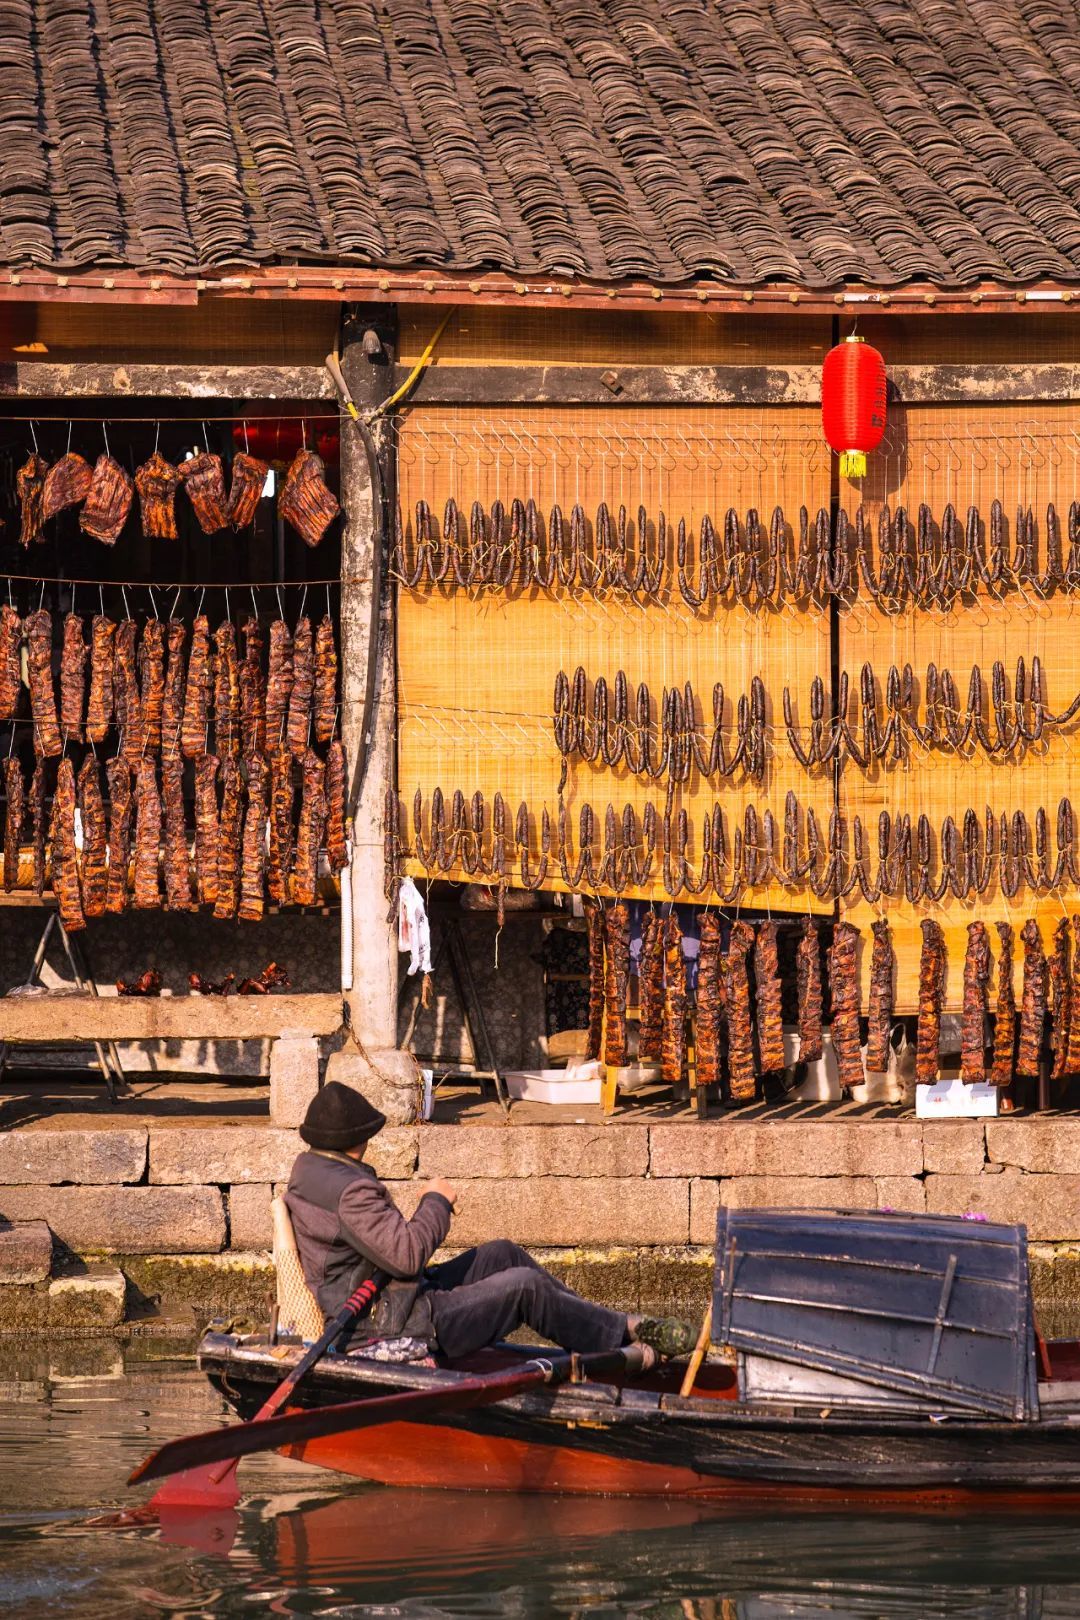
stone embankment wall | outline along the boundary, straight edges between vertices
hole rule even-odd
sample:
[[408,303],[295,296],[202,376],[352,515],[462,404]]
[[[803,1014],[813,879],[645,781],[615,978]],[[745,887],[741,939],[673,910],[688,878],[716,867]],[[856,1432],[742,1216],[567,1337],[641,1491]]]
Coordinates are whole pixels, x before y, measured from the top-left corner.
[[[698,1308],[707,1296],[710,1250],[718,1205],[869,1208],[983,1215],[1026,1224],[1033,1247],[1035,1294],[1045,1308],[1067,1308],[1080,1300],[1080,1119],[1058,1118],[992,1121],[778,1120],[593,1125],[431,1125],[386,1129],[373,1146],[371,1161],[409,1213],[432,1175],[448,1176],[460,1191],[451,1242],[459,1248],[497,1236],[513,1237],[582,1289],[626,1308]],[[260,1124],[63,1125],[32,1122],[0,1134],[0,1214],[10,1222],[47,1221],[61,1252],[114,1256],[138,1299],[157,1299],[166,1312],[179,1301],[194,1319],[225,1310],[261,1308],[269,1294],[270,1200],[301,1146],[295,1130]],[[0,1331],[19,1325],[5,1312],[5,1290],[0,1287]]]

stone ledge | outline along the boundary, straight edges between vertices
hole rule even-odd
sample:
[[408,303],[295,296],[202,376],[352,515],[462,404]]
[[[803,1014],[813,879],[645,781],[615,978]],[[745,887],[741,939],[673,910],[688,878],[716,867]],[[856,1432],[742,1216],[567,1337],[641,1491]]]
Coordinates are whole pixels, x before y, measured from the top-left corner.
[[[297,1131],[269,1125],[164,1124],[152,1126],[149,1135],[149,1181],[155,1185],[191,1185],[287,1182],[295,1159],[306,1148]],[[368,1160],[377,1174],[394,1180],[412,1175],[417,1155],[417,1130],[409,1127],[386,1127],[369,1146]]]
[[923,1145],[925,1171],[952,1174],[981,1174],[986,1158],[985,1121],[954,1119],[923,1122]]
[[741,1122],[658,1124],[650,1126],[650,1171],[653,1176],[753,1177],[790,1175],[797,1165],[814,1177],[915,1176],[923,1171],[923,1135],[920,1121],[758,1120]]
[[0,1187],[0,1215],[11,1221],[44,1220],[61,1241],[77,1253],[99,1252],[196,1254],[222,1250],[225,1240],[225,1219],[221,1193],[216,1187],[154,1187],[150,1186],[56,1187],[19,1185]]
[[927,1211],[932,1214],[982,1213],[992,1221],[1026,1225],[1029,1240],[1070,1241],[1080,1238],[1080,1174],[1030,1174],[1014,1167],[1004,1167],[999,1174],[974,1176],[933,1174],[926,1178]]
[[52,1262],[53,1240],[48,1224],[43,1220],[27,1220],[12,1225],[0,1220],[0,1284],[13,1285],[26,1285],[44,1281],[50,1274]]
[[491,1126],[446,1124],[422,1126],[419,1137],[419,1173],[422,1177],[473,1178],[568,1177],[645,1177],[649,1162],[648,1129],[642,1125],[599,1126],[559,1125]]
[[314,1036],[330,1036],[340,1028],[342,1002],[337,993],[295,993],[222,998],[187,995],[139,998],[84,995],[0,997],[0,1040],[46,1044],[59,1040],[91,1041],[95,1038],[120,1042],[181,1039],[236,1040],[272,1039],[288,1031],[302,1030]]
[[123,1273],[115,1267],[98,1264],[76,1274],[58,1277],[50,1283],[48,1290],[48,1310],[50,1326],[58,1329],[116,1327],[124,1318],[127,1285]]
[[1072,1174],[1080,1170],[1080,1119],[1073,1117],[1028,1117],[1013,1119],[988,1120],[986,1124],[987,1157],[992,1163],[1012,1166],[1024,1171],[1048,1174]]
[[147,1131],[143,1128],[51,1128],[34,1123],[0,1131],[0,1185],[73,1183],[80,1186],[139,1182],[144,1175],[147,1159]]
[[[544,1177],[535,1179],[463,1180],[456,1183],[459,1198],[448,1241],[460,1249],[493,1238],[507,1238],[524,1245],[550,1246],[604,1244],[616,1235],[620,1244],[685,1244],[688,1240],[689,1212],[688,1182],[673,1179]],[[394,1188],[395,1199],[404,1214],[411,1215],[424,1191],[423,1183],[404,1183]]]

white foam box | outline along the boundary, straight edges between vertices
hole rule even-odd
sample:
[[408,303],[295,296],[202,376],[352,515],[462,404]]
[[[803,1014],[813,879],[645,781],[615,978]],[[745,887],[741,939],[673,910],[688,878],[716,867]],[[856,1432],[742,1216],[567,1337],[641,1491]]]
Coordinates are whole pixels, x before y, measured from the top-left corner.
[[950,1078],[930,1084],[921,1083],[916,1086],[916,1116],[925,1119],[942,1118],[997,1117],[999,1104],[999,1091],[997,1087],[984,1083],[966,1084],[958,1078]]
[[596,1072],[581,1074],[562,1069],[541,1069],[506,1072],[504,1076],[511,1099],[551,1104],[574,1105],[600,1104],[602,1083],[597,1064],[588,1066]]

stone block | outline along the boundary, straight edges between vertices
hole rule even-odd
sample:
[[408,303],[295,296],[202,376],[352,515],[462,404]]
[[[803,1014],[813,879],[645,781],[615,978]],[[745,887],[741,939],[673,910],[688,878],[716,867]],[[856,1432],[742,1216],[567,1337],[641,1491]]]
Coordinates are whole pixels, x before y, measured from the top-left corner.
[[715,1245],[717,1213],[720,1203],[720,1184],[717,1180],[695,1179],[690,1184],[689,1243],[711,1246]]
[[917,1214],[925,1214],[926,1206],[925,1186],[921,1180],[909,1177],[880,1177],[875,1180],[878,1209]]
[[52,1234],[45,1220],[28,1220],[12,1224],[0,1219],[0,1284],[30,1284],[42,1281],[50,1275],[52,1257]]
[[1027,1172],[1054,1174],[1068,1174],[1080,1172],[1080,1119],[1074,1117],[1044,1116],[993,1120],[986,1122],[987,1157],[990,1161],[1016,1167]]
[[610,1125],[606,1126],[515,1126],[511,1123],[497,1126],[445,1125],[424,1125],[419,1138],[419,1174],[424,1177],[442,1176],[448,1179],[546,1177],[621,1177],[644,1176],[648,1169],[648,1132],[645,1126]]
[[194,1254],[220,1251],[225,1244],[225,1217],[221,1193],[217,1187],[202,1186],[168,1187],[143,1186],[83,1187],[22,1186],[0,1187],[0,1215],[14,1222],[30,1220],[46,1221],[56,1237],[78,1253],[105,1252],[140,1254]]
[[387,1126],[368,1143],[364,1159],[381,1178],[392,1180],[402,1180],[410,1178],[416,1170],[418,1147],[418,1132],[415,1127],[401,1126]]
[[985,1123],[981,1120],[957,1120],[927,1120],[922,1122],[924,1167],[927,1171],[948,1174],[968,1174],[977,1175],[982,1172],[986,1156]]
[[125,1311],[126,1283],[123,1273],[117,1268],[99,1264],[90,1266],[83,1272],[56,1278],[49,1284],[49,1326],[60,1328],[115,1327],[123,1320]]
[[814,1177],[865,1177],[921,1174],[923,1168],[921,1124],[913,1121],[823,1120],[765,1120],[653,1125],[650,1129],[650,1173],[654,1176],[757,1177],[789,1176],[793,1166],[804,1167]]
[[229,1219],[229,1247],[233,1250],[249,1252],[265,1252],[272,1249],[273,1240],[271,1212],[272,1185],[261,1183],[252,1183],[231,1186],[228,1197]]
[[1071,1241],[1080,1238],[1080,1174],[1028,1174],[1014,1167],[1008,1167],[992,1177],[933,1174],[926,1178],[927,1212],[933,1214],[954,1214],[977,1213],[1007,1224],[1020,1223],[1026,1225],[1029,1239],[1048,1241]]
[[305,1147],[297,1132],[269,1125],[185,1125],[152,1126],[149,1141],[150,1184],[160,1185],[185,1185],[267,1183],[288,1179],[295,1157]]
[[378,1049],[366,1054],[347,1046],[329,1056],[325,1073],[326,1082],[334,1080],[358,1090],[367,1100],[382,1111],[390,1124],[409,1125],[417,1121],[420,1092],[419,1068],[414,1058],[408,1053],[399,1049]]
[[0,1185],[69,1183],[85,1185],[139,1182],[145,1171],[147,1156],[147,1134],[144,1129],[107,1126],[69,1129],[28,1125],[0,1132]]
[[[455,1249],[498,1238],[508,1238],[524,1245],[550,1246],[600,1244],[686,1244],[690,1217],[687,1181],[610,1178],[547,1177],[534,1178],[458,1180],[458,1205],[447,1242]],[[394,1188],[395,1201],[405,1214],[411,1215],[425,1188],[420,1180]]]
[[289,1033],[274,1041],[271,1048],[269,1069],[270,1091],[270,1116],[274,1126],[294,1128],[301,1124],[307,1109],[319,1090],[319,1042],[312,1036]]

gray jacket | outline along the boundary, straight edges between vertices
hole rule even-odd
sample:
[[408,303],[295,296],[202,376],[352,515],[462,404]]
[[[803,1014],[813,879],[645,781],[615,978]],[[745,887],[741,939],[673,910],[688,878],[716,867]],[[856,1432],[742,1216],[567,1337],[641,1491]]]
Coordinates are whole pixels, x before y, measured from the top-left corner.
[[[326,1318],[333,1317],[356,1287],[378,1270],[414,1284],[407,1303],[415,1297],[420,1276],[449,1231],[452,1207],[440,1193],[425,1192],[411,1221],[404,1218],[394,1204],[389,1191],[369,1166],[341,1154],[310,1150],[300,1154],[294,1163],[286,1195],[305,1278]],[[395,1317],[408,1305],[399,1297]]]

